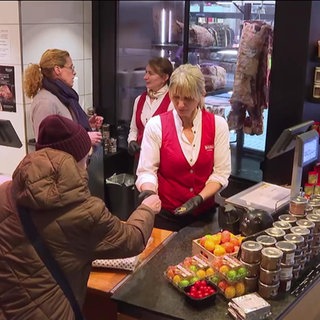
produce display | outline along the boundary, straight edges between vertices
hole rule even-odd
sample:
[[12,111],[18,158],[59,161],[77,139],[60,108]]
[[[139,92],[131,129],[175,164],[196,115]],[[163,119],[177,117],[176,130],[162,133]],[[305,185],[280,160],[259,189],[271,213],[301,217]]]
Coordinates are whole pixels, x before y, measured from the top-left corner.
[[231,299],[245,294],[246,290],[244,280],[248,273],[247,268],[234,256],[238,253],[243,237],[237,236],[226,230],[214,234],[208,234],[198,239],[193,240],[192,249],[193,256],[187,257],[177,265],[168,266],[164,274],[168,281],[189,298],[193,300],[204,300],[213,294],[220,293],[227,299]]

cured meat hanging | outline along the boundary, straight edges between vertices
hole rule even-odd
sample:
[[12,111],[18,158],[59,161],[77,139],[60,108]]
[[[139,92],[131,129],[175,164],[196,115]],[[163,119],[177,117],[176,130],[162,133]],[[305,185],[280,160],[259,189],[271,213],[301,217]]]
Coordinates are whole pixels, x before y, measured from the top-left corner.
[[269,78],[270,68],[268,61],[272,51],[273,30],[270,25],[262,21],[244,21],[242,33],[239,46],[238,56],[235,74],[233,92],[230,99],[231,109],[227,119],[230,130],[243,130],[243,132],[252,135],[261,135],[263,132],[263,110],[268,108],[269,96]]

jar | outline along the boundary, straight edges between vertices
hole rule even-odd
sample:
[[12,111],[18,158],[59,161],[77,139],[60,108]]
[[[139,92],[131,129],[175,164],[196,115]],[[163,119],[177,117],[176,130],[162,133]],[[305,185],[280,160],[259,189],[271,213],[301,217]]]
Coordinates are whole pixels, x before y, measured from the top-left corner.
[[266,247],[268,248],[263,248],[261,251],[261,256],[260,269],[261,267],[263,268],[270,271],[277,270],[280,268],[282,256],[283,256],[283,252],[279,249],[274,247]]
[[278,241],[283,240],[283,238],[286,233],[286,232],[278,228],[272,227],[267,229],[266,228],[265,233],[268,235],[273,237]]
[[313,230],[314,234],[320,233],[320,216],[316,214],[307,214],[306,217],[307,220],[313,222],[315,225]]
[[296,197],[290,200],[289,207],[290,214],[292,214],[295,216],[303,216],[305,213],[305,209],[307,205],[307,201],[308,202],[306,198],[299,196]]
[[315,210],[320,209],[320,198],[318,194],[316,197],[312,197],[309,201],[309,205],[313,208],[313,212],[315,213]]
[[261,267],[260,266],[260,271],[259,280],[264,284],[269,285],[273,285],[278,283],[280,278],[280,269],[269,271],[271,270],[267,270]]
[[307,239],[310,234],[310,230],[304,227],[296,226],[295,226],[290,229],[291,233],[298,235],[299,235],[303,236],[305,244],[306,244]]
[[281,258],[281,263],[285,264],[286,265],[293,265],[294,263],[294,261],[296,246],[294,243],[287,241],[280,241],[275,244],[276,249],[277,248],[280,249],[283,253],[282,260]]
[[251,278],[253,277],[257,277],[259,275],[260,267],[260,261],[256,263],[248,263],[244,261],[240,258],[239,260],[247,270],[247,277]]
[[280,268],[280,272],[279,276],[280,280],[292,278],[293,274],[293,264],[291,265],[286,265],[282,263],[281,264]]
[[261,259],[261,252],[262,248],[263,248],[261,244],[257,242],[252,240],[250,240],[242,242],[241,246],[241,250],[240,254],[241,260],[247,263],[252,264],[259,262]]
[[278,219],[281,221],[285,221],[291,224],[291,226],[294,226],[297,220],[297,218],[290,214],[281,214],[283,215],[279,215]]
[[244,281],[246,289],[246,293],[249,293],[256,292],[258,288],[258,276],[254,277],[245,277]]
[[276,241],[277,240],[273,237],[268,235],[261,235],[257,237],[256,240],[259,243],[264,247],[271,247],[275,245]]
[[291,288],[292,280],[293,276],[289,277],[291,278],[284,279],[280,279],[279,288],[278,292],[289,292]]
[[292,226],[289,222],[285,221],[276,221],[273,223],[273,227],[278,228],[284,231],[286,232],[284,233],[289,233]]
[[303,249],[305,239],[304,238],[302,235],[295,234],[293,233],[289,233],[291,234],[287,234],[284,236],[284,240],[290,242],[294,243],[296,246],[296,251],[298,250],[302,250],[302,247]]
[[310,235],[313,235],[314,230],[315,226],[315,223],[307,219],[301,219],[297,221],[297,226],[304,227],[310,230]]
[[267,285],[263,283],[260,281],[258,281],[258,292],[261,297],[265,299],[270,299],[274,298],[278,295],[278,291],[280,283],[280,280],[277,284],[271,285]]

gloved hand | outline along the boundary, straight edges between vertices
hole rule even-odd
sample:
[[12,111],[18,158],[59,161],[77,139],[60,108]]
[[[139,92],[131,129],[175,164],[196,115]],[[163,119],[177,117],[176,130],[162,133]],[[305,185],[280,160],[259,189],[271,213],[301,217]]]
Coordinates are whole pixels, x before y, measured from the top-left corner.
[[152,195],[156,195],[156,192],[155,192],[151,190],[143,190],[138,196],[138,204],[140,205],[144,199],[145,199]]
[[139,144],[135,141],[134,140],[130,141],[130,142],[128,146],[128,150],[129,154],[133,156],[135,153],[139,152],[141,148]]
[[174,214],[180,216],[191,214],[193,210],[199,206],[203,201],[203,198],[199,195],[197,195],[190,199],[182,205],[179,207],[175,209]]

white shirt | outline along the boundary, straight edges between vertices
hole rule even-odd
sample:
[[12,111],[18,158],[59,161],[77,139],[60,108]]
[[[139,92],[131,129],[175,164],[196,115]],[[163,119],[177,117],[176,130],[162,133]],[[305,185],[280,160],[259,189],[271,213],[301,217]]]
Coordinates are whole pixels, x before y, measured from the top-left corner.
[[[146,125],[146,124],[153,115],[160,105],[163,99],[168,91],[168,85],[163,86],[158,92],[162,94],[156,99],[154,99],[151,103],[151,99],[147,94],[145,102],[142,109],[141,120],[144,126]],[[136,121],[136,114],[138,102],[141,96],[140,94],[135,100],[133,108],[133,112],[130,125],[130,129],[127,141],[128,141],[128,143],[131,141],[136,141],[138,136],[138,131]],[[172,110],[174,107],[171,101],[168,107],[168,110]]]
[[[142,142],[140,156],[137,171],[137,176],[136,185],[139,191],[141,190],[141,185],[147,182],[152,183],[158,188],[157,172],[159,167],[160,157],[160,149],[162,142],[162,132],[160,116],[158,115],[151,118],[146,125]],[[214,152],[214,164],[212,172],[207,181],[207,183],[211,181],[217,182],[221,184],[224,189],[228,184],[228,179],[231,173],[231,164],[230,141],[229,127],[226,121],[223,117],[215,115],[215,129]],[[191,144],[183,133],[182,122],[175,109],[173,112],[175,126],[181,148],[188,162],[192,165],[197,161],[201,143],[202,123],[202,117],[199,109],[193,122],[194,141]]]

